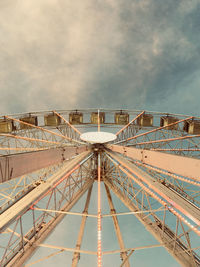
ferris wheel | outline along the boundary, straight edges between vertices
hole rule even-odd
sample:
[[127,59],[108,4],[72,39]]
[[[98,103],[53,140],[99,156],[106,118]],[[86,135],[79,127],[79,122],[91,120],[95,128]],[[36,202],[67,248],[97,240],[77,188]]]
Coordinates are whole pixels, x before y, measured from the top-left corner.
[[[133,265],[135,255],[143,251],[155,250],[159,254],[160,248],[165,249],[177,263],[183,266],[200,266],[200,118],[184,115],[135,110],[84,109],[86,110],[58,110],[26,113],[2,116],[0,120],[0,266],[38,266],[52,258],[62,255],[66,259],[63,266],[123,266],[128,267]],[[62,226],[60,238],[66,234],[66,238],[59,243],[59,234],[54,234],[56,228]],[[105,249],[105,239],[112,245],[112,249]],[[107,219],[110,219],[108,232],[104,235]],[[149,234],[151,242],[146,242],[144,231]],[[48,254],[36,253],[40,249],[47,250]],[[111,227],[116,235],[109,238]],[[71,222],[66,226],[62,225],[63,220]],[[133,224],[128,221],[129,217],[134,218]],[[128,239],[128,247],[125,239],[123,229]],[[76,219],[74,223],[70,221],[72,217]],[[86,227],[91,219],[91,227]],[[106,212],[103,210],[107,202]],[[137,244],[136,239],[142,241]],[[49,239],[54,233],[53,239]],[[141,225],[138,229],[136,224]],[[31,257],[35,253],[35,258]]]

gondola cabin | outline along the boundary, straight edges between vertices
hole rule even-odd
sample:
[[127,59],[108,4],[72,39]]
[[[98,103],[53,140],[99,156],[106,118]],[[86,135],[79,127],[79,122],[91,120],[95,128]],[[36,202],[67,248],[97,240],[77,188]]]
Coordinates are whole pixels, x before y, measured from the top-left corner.
[[186,121],[184,122],[184,126],[183,130],[190,134],[200,134],[200,120],[189,120],[191,121]]
[[[20,118],[20,121],[31,124],[37,126],[38,124],[38,120],[36,116],[27,116],[29,117],[24,117]],[[28,129],[32,128],[31,126],[21,123],[20,124],[20,129]]]
[[[164,116],[166,117],[161,117],[160,120],[160,125],[161,127],[166,126],[168,125],[176,122],[180,120],[179,119],[175,117],[169,116]],[[168,127],[165,128],[168,130],[177,130],[178,128],[178,124],[173,124],[175,125],[172,125]]]
[[12,120],[8,120],[4,119],[6,120],[2,119],[4,120],[0,120],[0,133],[10,133],[14,130],[15,130],[14,124]]
[[45,126],[59,126],[61,123],[61,118],[55,114],[49,114],[44,116],[44,120]]
[[[91,123],[94,124],[98,124],[98,112],[92,112],[91,115]],[[99,119],[101,124],[105,123],[105,113],[103,112],[99,112]]]
[[129,123],[129,115],[130,114],[126,113],[118,112],[120,113],[115,113],[115,118],[114,116],[115,120],[115,124],[121,125],[125,125]]
[[140,116],[137,120],[137,125],[145,127],[149,127],[153,126],[153,115],[149,114],[144,114]]
[[73,112],[69,114],[69,123],[72,124],[82,124],[83,122],[83,113],[77,112]]

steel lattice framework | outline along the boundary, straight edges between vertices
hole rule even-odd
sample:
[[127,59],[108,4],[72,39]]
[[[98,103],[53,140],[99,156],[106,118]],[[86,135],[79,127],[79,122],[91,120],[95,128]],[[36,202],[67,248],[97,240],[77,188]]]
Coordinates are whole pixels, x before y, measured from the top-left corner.
[[[72,253],[72,260],[66,264],[74,267],[81,263],[80,255],[88,255],[95,257],[98,267],[102,266],[106,255],[119,254],[119,266],[131,267],[130,261],[136,251],[164,247],[181,266],[200,266],[200,118],[185,115],[160,113],[136,110],[105,110],[88,109],[86,110],[63,110],[36,112],[3,116],[0,119],[0,266],[23,266],[38,247],[53,249],[52,253],[24,266],[29,266],[63,253]],[[134,246],[127,248],[120,229],[119,219],[122,215],[135,217],[153,237],[157,241],[150,245],[145,243],[141,246]],[[77,234],[75,247],[61,246],[55,244],[46,244],[45,240],[66,215],[81,218],[80,229],[76,229]],[[85,132],[98,130],[116,134],[117,140],[104,144],[89,144],[81,140],[80,135]],[[104,219],[108,217],[112,219],[118,245],[118,250],[104,250],[102,232]],[[88,219],[96,220],[97,240],[93,250],[87,250],[82,248],[85,227]],[[97,185],[96,197],[97,201],[96,214],[89,213],[89,208],[92,190]],[[72,209],[85,193],[84,211],[76,212],[72,210]],[[125,212],[117,212],[113,196],[117,197],[129,211]],[[109,213],[105,214],[102,210],[102,189],[108,200]]]

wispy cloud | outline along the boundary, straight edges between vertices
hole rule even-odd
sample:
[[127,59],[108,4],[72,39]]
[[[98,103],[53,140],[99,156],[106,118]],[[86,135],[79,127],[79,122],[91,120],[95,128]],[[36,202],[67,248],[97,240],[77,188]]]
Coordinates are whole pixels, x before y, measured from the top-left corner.
[[[200,2],[195,0],[191,1],[175,1],[169,0],[160,2],[153,0],[130,1],[114,0],[95,1],[90,0],[80,1],[47,0],[41,1],[13,1],[1,1],[0,8],[0,75],[1,113],[35,110],[39,109],[92,107],[97,106],[106,107],[154,109],[163,110],[163,106],[173,112],[185,112],[185,104],[189,88],[195,94],[199,94],[196,89],[199,84],[198,79],[192,81],[193,86],[191,88],[191,79],[200,66],[199,45],[199,16]],[[175,97],[179,105],[173,106]],[[197,104],[196,96],[192,101]],[[187,112],[193,112],[191,107]]]

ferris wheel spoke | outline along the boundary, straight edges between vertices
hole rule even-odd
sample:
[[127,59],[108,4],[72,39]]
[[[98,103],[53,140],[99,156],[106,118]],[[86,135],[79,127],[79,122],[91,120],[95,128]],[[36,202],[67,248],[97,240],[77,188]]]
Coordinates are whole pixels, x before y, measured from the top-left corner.
[[30,123],[25,122],[15,118],[9,116],[5,116],[5,118],[6,118],[13,121],[17,122],[17,123],[25,125],[29,127],[30,128],[34,128],[43,132],[45,132],[49,134],[53,135],[62,139],[63,140],[74,143],[79,143],[83,144],[83,142],[78,141],[64,135],[47,129],[40,126],[34,125]]
[[198,208],[200,205],[200,198],[199,191],[200,183],[195,182],[185,178],[173,174],[158,170],[148,166],[136,162],[136,165],[140,167],[142,166],[143,170],[150,174],[152,176],[158,181],[163,184],[178,195],[182,196],[193,204],[195,204]]
[[[25,141],[29,141],[24,144],[21,143],[23,142],[17,143],[16,142],[16,147],[8,147],[9,150],[16,150],[22,148],[20,149],[26,148],[27,143],[33,146],[33,147],[33,151],[35,147],[34,146],[36,146],[36,148],[40,147],[39,143],[43,143],[51,145],[62,145],[62,142],[52,141],[43,139],[27,137],[17,135],[9,134],[0,134],[0,137],[6,137],[8,142],[8,138],[13,139]],[[1,148],[2,150],[6,149],[6,147],[2,146]],[[13,145],[14,145],[13,142],[10,141],[10,144]]]
[[[16,235],[15,229],[7,232],[12,232],[10,239],[8,236],[8,244],[6,248],[4,260],[4,266],[11,261],[14,266],[20,266],[35,249],[40,245],[42,241],[54,228],[79,199],[91,186],[94,180],[91,177],[91,171],[90,162],[92,154],[89,152],[84,152],[76,158],[66,164],[58,171],[51,176],[46,182],[39,185],[5,211],[0,216],[0,229],[1,233],[4,233],[6,229],[12,229],[12,225],[20,218],[23,222],[21,228],[21,232],[16,240],[13,240],[13,231]],[[83,174],[80,176],[78,171],[83,165],[88,163],[88,171]],[[45,209],[35,208],[33,207],[44,207],[43,199],[46,203]],[[32,213],[32,228],[30,224],[30,213]],[[27,228],[27,224],[29,224],[29,230],[26,234]],[[35,246],[31,246],[33,241],[35,242]],[[77,184],[81,185],[78,188]],[[19,251],[23,252],[22,255]],[[63,194],[60,194],[61,190]],[[55,209],[55,212],[51,209]],[[56,189],[60,188],[60,190]]]
[[63,120],[66,124],[67,125],[76,133],[77,133],[80,138],[81,133],[78,129],[67,121],[62,115],[55,111],[52,112],[55,114]]
[[[186,136],[183,131],[178,131],[170,130],[170,131],[163,130],[154,133],[150,135],[145,135],[138,139],[132,140],[135,142],[127,142],[126,146],[136,147],[153,150],[154,149],[170,149],[172,153],[177,154],[177,150],[179,154],[185,155],[189,154],[189,149],[194,148],[200,148],[199,144],[197,143],[198,139],[192,138],[195,136],[190,136],[189,139],[187,134],[187,138],[185,138]],[[183,147],[185,149],[185,153],[183,153],[183,150],[179,150],[179,151],[176,149],[183,149]]]
[[[119,245],[121,250],[125,250],[125,246],[120,229],[118,221],[116,214],[116,210],[115,210],[111,195],[110,191],[107,185],[105,184],[104,184],[105,186],[107,197],[110,209],[110,214],[113,215],[112,217],[115,230]],[[130,264],[128,259],[132,253],[131,253],[128,257],[127,252],[123,252],[122,251],[121,256],[123,263],[124,264],[120,266],[130,267]]]
[[135,135],[124,140],[122,140],[114,143],[117,144],[127,142],[129,142],[131,140],[137,139],[137,138],[148,135],[149,134],[156,133],[154,132],[160,131],[164,129],[171,129],[169,128],[179,124],[192,119],[194,117],[187,117],[189,118],[179,120],[175,122],[168,124],[164,126],[159,127],[155,129],[142,133],[141,133],[137,135]]
[[41,169],[46,168],[55,164],[59,164],[68,159],[87,150],[87,146],[77,147],[73,147],[69,146],[71,147],[66,147],[52,148],[44,150],[31,152],[27,153],[14,154],[5,156],[0,158],[0,183],[13,179]]
[[[176,213],[175,209],[179,210],[183,215],[180,216],[181,220],[185,221],[184,220],[183,216],[186,216],[196,224],[200,227],[200,210],[197,206],[192,204],[188,200],[174,192],[158,181],[147,173],[137,167],[133,164],[112,152],[108,152],[109,155],[120,164],[119,167],[124,173],[132,179],[140,186],[145,189],[146,192],[150,194],[162,204],[171,206],[173,208],[170,208],[172,212],[176,214]],[[200,231],[196,230],[195,231],[200,237]],[[191,228],[190,223],[187,222],[187,225]],[[156,193],[157,194],[161,197],[157,198]],[[152,189],[156,194],[151,191]],[[148,188],[149,186],[150,190]],[[163,202],[166,201],[168,202]]]
[[[183,239],[179,238],[176,234],[176,232],[171,229],[166,223],[166,219],[165,217],[170,216],[166,210],[163,220],[158,217],[154,214],[150,218],[142,214],[135,214],[136,217],[145,227],[157,240],[160,244],[164,246],[177,261],[182,265],[188,264],[189,267],[193,256],[191,253],[195,255],[195,260],[196,264],[200,264],[200,260],[194,251],[197,248],[188,248],[185,243]],[[105,179],[104,182],[113,192],[127,207],[131,211],[137,212],[141,208],[132,201],[131,196],[128,192],[126,188],[116,184],[110,179]],[[185,235],[183,234],[182,238]],[[190,251],[190,253],[187,252]]]
[[[82,249],[81,248],[81,245],[83,237],[85,227],[87,216],[84,216],[88,214],[88,209],[90,201],[92,190],[92,188],[93,184],[88,190],[87,198],[86,201],[85,205],[81,222],[81,224],[77,241],[75,249],[78,250]],[[72,267],[76,267],[78,264],[79,259],[80,257],[80,253],[76,252],[75,251],[73,256],[72,263]]]
[[0,216],[0,231],[3,231],[6,227],[7,226],[20,215],[22,215],[30,206],[35,204],[43,197],[47,194],[58,184],[68,177],[73,172],[80,167],[82,163],[81,162],[86,158],[87,158],[90,153],[91,152],[84,152],[71,161],[66,163],[62,168],[49,179],[49,182],[46,182],[41,184],[33,190],[27,195],[26,195],[2,214]]
[[117,135],[119,140],[120,139],[122,139],[119,137],[120,133],[121,135],[125,135],[125,129],[126,131],[128,127],[133,125],[136,120],[145,113],[144,112],[143,110],[140,114],[139,114],[128,123],[116,133],[116,137]]
[[[200,135],[195,135],[191,136],[181,136],[174,138],[162,139],[156,140],[152,140],[143,142],[139,142],[131,145],[135,146],[134,145],[136,146],[139,145],[137,146],[142,145],[146,145],[158,143],[162,143],[162,145],[166,143],[167,141],[167,143],[175,141],[185,140],[188,139],[192,139],[199,138],[200,136]],[[197,145],[196,143],[195,145]]]
[[179,156],[172,154],[164,153],[156,151],[152,151],[148,150],[129,147],[113,145],[108,145],[106,146],[112,150],[112,151],[117,152],[121,154],[132,159],[140,162],[146,165],[150,165],[150,167],[155,167],[164,171],[167,172],[177,175],[177,174],[191,179],[191,180],[195,180],[200,183],[200,176],[199,172],[200,166],[200,159],[192,158],[184,156]]

